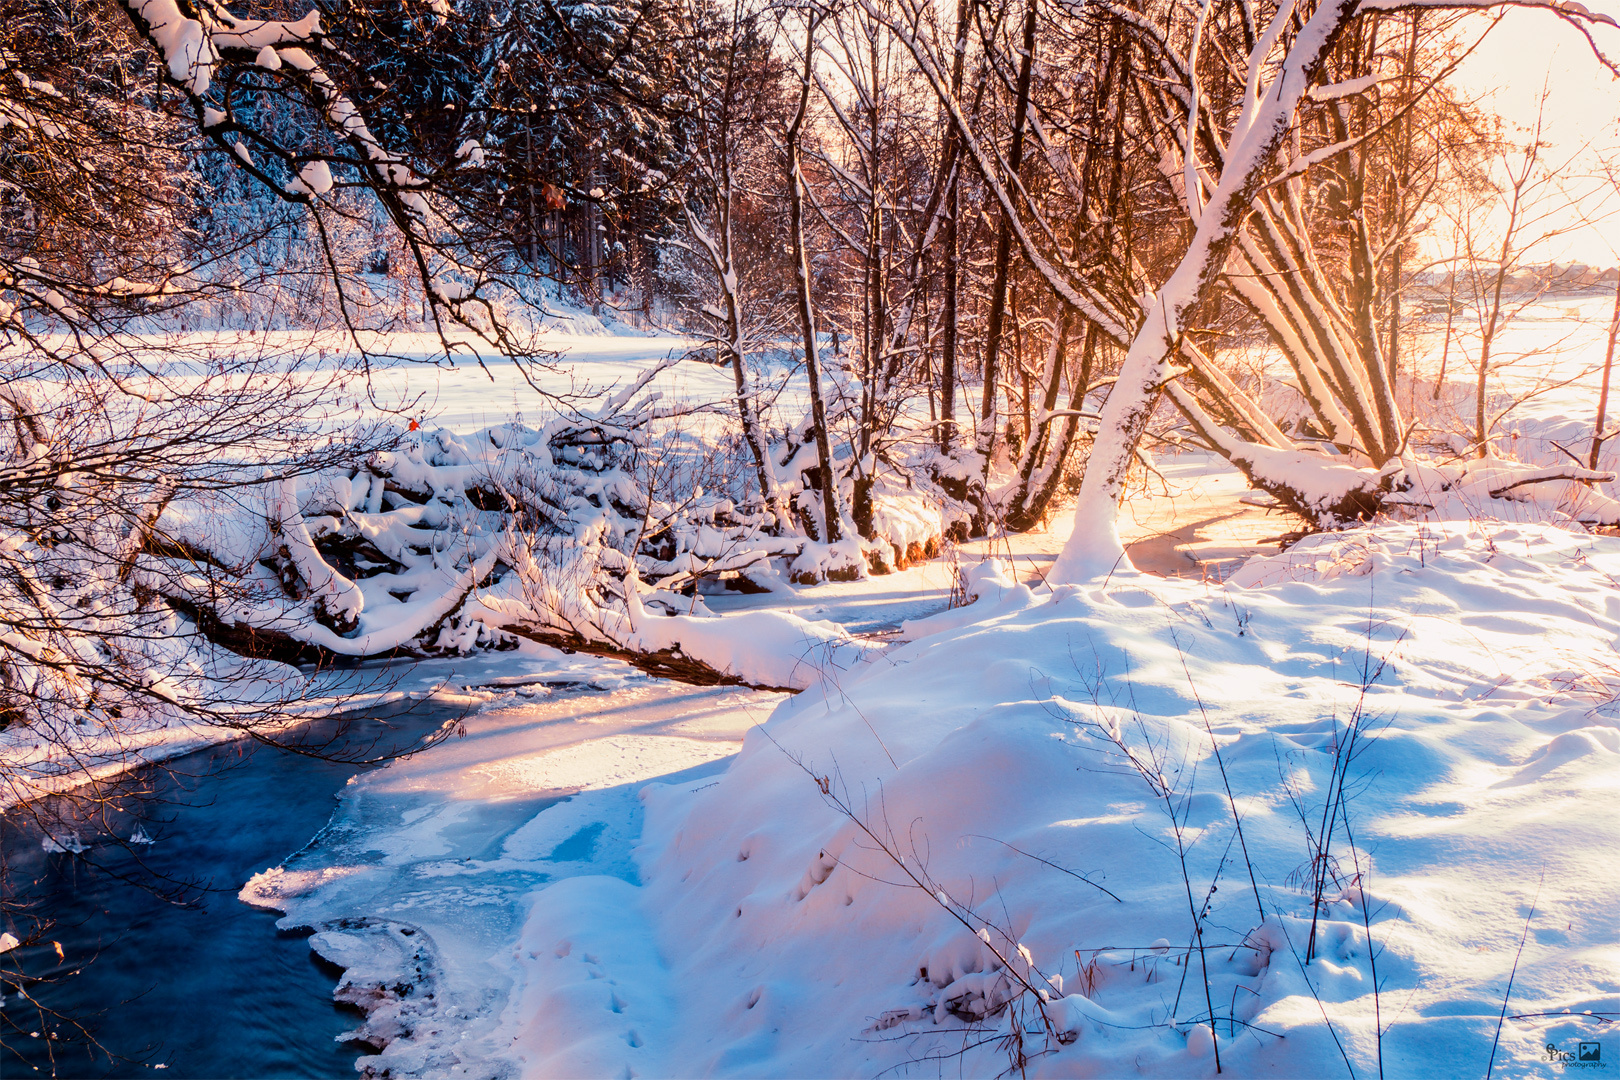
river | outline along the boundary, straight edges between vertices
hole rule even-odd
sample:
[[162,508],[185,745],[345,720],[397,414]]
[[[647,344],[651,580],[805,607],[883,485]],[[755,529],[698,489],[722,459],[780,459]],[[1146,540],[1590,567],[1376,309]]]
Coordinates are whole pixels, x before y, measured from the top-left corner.
[[[59,977],[30,988],[39,1008],[7,985],[3,1011],[4,1075],[235,1077],[348,1077],[362,1048],[335,1041],[362,1018],[331,1000],[337,972],[314,957],[303,936],[277,932],[274,915],[242,904],[235,895],[246,878],[307,845],[333,813],[336,795],[362,767],[295,754],[239,740],[141,769],[126,786],[142,791],[130,812],[55,796],[0,817],[0,848],[5,854],[5,915],[23,908],[53,920],[43,944],[4,955],[0,968]],[[388,745],[406,746],[457,712],[438,704],[389,719],[382,731]],[[313,741],[336,736],[334,748],[367,749],[378,736],[377,721],[332,721],[304,734]],[[85,852],[46,852],[40,820],[56,816],[64,823],[48,827],[60,840],[76,830]],[[155,842],[124,844],[137,825]],[[91,1043],[75,1028],[79,1023],[94,1035]]]

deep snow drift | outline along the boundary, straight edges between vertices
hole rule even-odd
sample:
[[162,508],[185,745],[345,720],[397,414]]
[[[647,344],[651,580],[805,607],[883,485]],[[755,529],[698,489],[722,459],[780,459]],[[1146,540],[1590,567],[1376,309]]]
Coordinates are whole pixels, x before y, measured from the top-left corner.
[[[559,752],[513,771],[513,744],[492,745],[490,773],[513,787],[498,797],[446,781],[422,806],[373,818],[321,858],[318,878],[272,872],[247,890],[321,926],[317,948],[354,966],[351,986],[386,968],[365,939],[423,925],[423,912],[461,902],[483,873],[612,841],[561,883],[506,876],[483,885],[508,908],[497,933],[432,939],[422,947],[459,955],[436,991],[479,1008],[400,1028],[376,1067],[474,1076],[999,1074],[1023,1055],[1031,1075],[1214,1075],[1282,1075],[1376,1074],[1472,1076],[1486,1070],[1514,963],[1494,1074],[1542,1075],[1551,1045],[1573,1053],[1620,1010],[1613,922],[1620,882],[1608,867],[1620,814],[1614,650],[1620,635],[1620,541],[1541,526],[1455,522],[1381,526],[1309,539],[1280,556],[1253,560],[1222,587],[1118,574],[1104,587],[1031,591],[1002,577],[974,606],[906,624],[904,643],[780,704],[721,775],[640,785],[633,770],[597,783]],[[584,787],[598,792],[513,817],[503,847],[458,864],[418,857],[411,886],[366,909],[350,886],[425,844],[423,821],[483,815],[519,790],[536,799]],[[407,790],[443,749],[363,782]],[[358,934],[327,921],[339,913],[368,919]],[[1313,944],[1311,895],[1320,878],[1323,901]]]

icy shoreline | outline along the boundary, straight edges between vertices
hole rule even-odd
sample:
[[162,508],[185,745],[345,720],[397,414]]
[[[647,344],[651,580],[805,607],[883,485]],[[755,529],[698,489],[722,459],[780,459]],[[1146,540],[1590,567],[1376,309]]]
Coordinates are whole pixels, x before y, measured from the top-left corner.
[[[290,733],[312,720],[350,718],[382,710],[430,702],[471,708],[487,702],[511,686],[528,682],[608,680],[610,686],[624,672],[600,666],[593,658],[571,656],[548,646],[523,641],[516,649],[473,656],[372,663],[345,670],[321,672],[312,682],[310,696],[280,707],[286,718],[276,726],[260,725],[261,734],[273,738]],[[232,728],[179,720],[115,732],[75,731],[55,743],[20,725],[0,734],[0,750],[7,782],[0,790],[0,812],[29,800],[68,791],[215,745],[249,737]]]
[[249,880],[239,895],[245,903],[282,913],[280,929],[311,929],[310,948],[345,970],[334,997],[364,1009],[367,1018],[352,1036],[378,1051],[358,1064],[369,1074],[507,1076],[496,1037],[524,960],[509,944],[525,926],[533,895],[548,896],[563,883],[612,881],[631,889],[638,881],[632,849],[641,830],[638,791],[648,781],[706,783],[738,749],[743,731],[763,719],[781,695],[736,688],[692,688],[622,674],[616,690],[536,689],[533,700],[504,704],[467,718],[467,737],[351,782],[331,823],[303,852]]

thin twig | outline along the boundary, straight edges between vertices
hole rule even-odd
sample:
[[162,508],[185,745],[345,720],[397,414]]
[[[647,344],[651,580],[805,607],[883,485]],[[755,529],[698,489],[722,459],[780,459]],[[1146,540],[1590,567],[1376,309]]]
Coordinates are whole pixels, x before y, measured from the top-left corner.
[[1501,1011],[1496,1028],[1486,1074],[1486,1080],[1490,1080],[1503,1024],[1505,1020],[1512,987],[1521,956],[1525,946],[1530,925],[1533,918],[1545,877],[1545,869],[1543,869],[1538,882],[1538,887],[1526,919],[1505,992]]

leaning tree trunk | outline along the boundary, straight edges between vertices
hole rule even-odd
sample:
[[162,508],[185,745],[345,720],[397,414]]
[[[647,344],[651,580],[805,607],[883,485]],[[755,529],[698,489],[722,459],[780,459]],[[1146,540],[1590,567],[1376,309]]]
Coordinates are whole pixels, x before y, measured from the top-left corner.
[[1173,363],[1182,346],[1182,318],[1207,295],[1220,276],[1269,169],[1292,128],[1297,108],[1338,36],[1355,15],[1359,0],[1324,0],[1301,27],[1268,83],[1259,78],[1267,51],[1257,47],[1251,58],[1251,80],[1244,104],[1244,122],[1228,145],[1219,177],[1207,203],[1197,213],[1198,226],[1180,263],[1149,303],[1100,416],[1098,434],[1089,457],[1075,511],[1075,529],[1047,579],[1052,582],[1081,582],[1105,577],[1128,563],[1118,529],[1118,512],[1127,474],[1157,400],[1168,382],[1179,374]]

